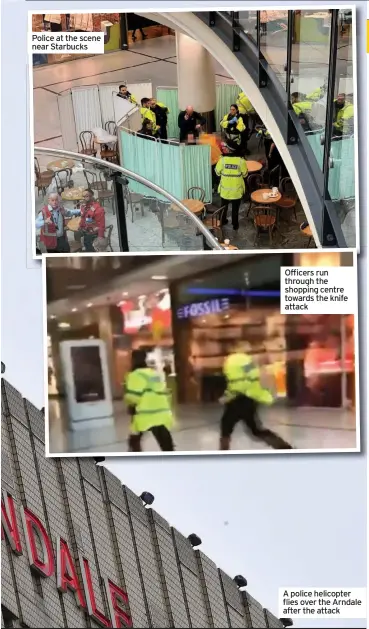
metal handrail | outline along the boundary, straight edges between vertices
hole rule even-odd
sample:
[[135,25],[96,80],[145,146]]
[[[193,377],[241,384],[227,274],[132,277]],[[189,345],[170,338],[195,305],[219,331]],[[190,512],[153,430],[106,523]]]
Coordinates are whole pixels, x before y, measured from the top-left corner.
[[42,147],[34,147],[34,153],[49,154],[61,157],[65,157],[90,163],[118,172],[128,178],[132,179],[141,184],[149,188],[155,192],[165,197],[173,204],[177,206],[195,225],[197,229],[201,232],[213,249],[220,250],[224,250],[219,243],[209,231],[199,218],[195,215],[180,201],[171,194],[161,188],[156,184],[135,173],[115,164],[106,161],[98,158],[94,158],[74,152],[58,149],[54,149]]

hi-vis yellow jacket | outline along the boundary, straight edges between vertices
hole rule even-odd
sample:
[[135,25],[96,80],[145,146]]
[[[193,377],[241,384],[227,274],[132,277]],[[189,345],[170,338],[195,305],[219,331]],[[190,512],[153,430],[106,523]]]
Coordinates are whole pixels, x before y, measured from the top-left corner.
[[254,108],[251,102],[244,92],[240,92],[236,101],[236,103],[239,109],[239,113],[245,115],[243,114],[248,114],[248,115],[256,113]]
[[154,112],[149,108],[145,107],[141,107],[140,110],[141,118],[143,124],[145,120],[145,119],[150,121],[152,124],[153,129],[153,133],[156,133],[158,129],[158,126],[156,122],[156,116]]
[[348,102],[342,109],[338,110],[337,116],[334,122],[334,129],[343,133],[343,134],[348,133],[353,133],[354,105]]
[[248,171],[246,161],[243,157],[228,156],[222,156],[217,163],[215,169],[216,174],[221,177],[218,189],[221,198],[228,200],[234,200],[241,199],[245,192],[245,183],[244,179],[247,175]]
[[135,408],[131,426],[132,433],[142,433],[147,431],[156,426],[164,426],[169,430],[173,427],[174,419],[171,407],[170,394],[165,384],[155,370],[148,368],[140,368],[128,373],[125,380],[124,387],[124,400],[127,405]]
[[225,361],[223,368],[223,372],[227,381],[226,396],[229,400],[240,395],[244,395],[262,404],[271,405],[274,399],[269,390],[262,386],[260,379],[260,370],[255,364],[250,355],[242,353],[235,353],[228,356]]
[[[235,124],[235,129],[240,133],[245,132],[246,128],[243,121],[241,117],[238,117],[237,122],[236,126]],[[228,114],[226,114],[221,121],[220,124],[221,127],[227,130],[228,129],[230,125],[230,121],[228,118]]]

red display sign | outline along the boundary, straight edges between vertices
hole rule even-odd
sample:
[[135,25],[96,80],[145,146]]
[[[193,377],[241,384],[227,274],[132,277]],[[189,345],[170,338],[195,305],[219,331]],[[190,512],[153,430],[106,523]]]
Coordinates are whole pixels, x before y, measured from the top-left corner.
[[[104,587],[109,609],[109,616],[105,615],[97,606],[96,599],[90,567],[88,559],[79,553],[76,562],[66,540],[60,537],[57,538],[56,561],[54,557],[54,553],[51,541],[44,525],[32,511],[21,505],[20,510],[26,545],[26,551],[31,568],[44,578],[48,578],[56,573],[57,590],[63,594],[69,590],[74,593],[77,606],[81,608],[102,627],[110,627],[115,628],[132,627],[132,620],[123,608],[128,602],[127,594],[109,578],[104,577]],[[7,540],[13,552],[18,556],[23,555],[23,550],[15,507],[15,502],[12,496],[4,491],[1,506],[1,538]],[[77,565],[82,576],[82,584],[78,576]]]

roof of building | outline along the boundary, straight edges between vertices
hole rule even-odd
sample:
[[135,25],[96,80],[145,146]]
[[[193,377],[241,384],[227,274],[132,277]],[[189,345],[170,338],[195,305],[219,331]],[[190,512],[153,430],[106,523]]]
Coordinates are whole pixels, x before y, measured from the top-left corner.
[[[109,570],[119,578],[127,593],[133,626],[138,626],[144,608],[151,617],[152,626],[191,626],[173,621],[173,613],[178,613],[182,603],[182,614],[198,615],[192,618],[193,626],[268,627],[283,627],[282,623],[246,591],[240,591],[232,578],[219,568],[200,550],[194,550],[189,540],[153,509],[147,509],[140,498],[103,466],[97,465],[94,458],[44,458],[45,422],[43,409],[39,410],[3,378],[2,387],[2,487],[19,503],[38,512],[38,517],[45,522],[51,539],[65,535],[67,530],[79,548],[81,544],[94,561],[97,572]],[[155,602],[148,604],[148,591],[157,588],[157,582],[161,582],[162,589],[154,596]],[[38,612],[41,623],[51,621],[46,609]],[[7,608],[6,587],[2,603]],[[146,591],[146,598],[138,594],[141,589]],[[132,580],[132,572],[136,573],[137,583]],[[105,566],[110,552],[113,559]],[[135,571],[138,563],[142,570]],[[104,548],[100,542],[105,539]]]

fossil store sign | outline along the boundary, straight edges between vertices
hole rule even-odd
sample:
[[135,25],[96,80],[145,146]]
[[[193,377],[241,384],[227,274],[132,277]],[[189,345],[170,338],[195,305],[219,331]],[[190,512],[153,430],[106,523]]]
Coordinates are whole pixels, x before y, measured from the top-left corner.
[[79,573],[67,542],[61,537],[57,537],[55,553],[49,536],[45,527],[36,515],[26,507],[19,506],[20,518],[24,532],[26,548],[23,549],[14,498],[8,492],[3,492],[1,506],[1,520],[2,524],[1,537],[7,540],[13,552],[18,556],[26,554],[32,570],[36,571],[42,578],[48,578],[55,574],[58,592],[65,593],[68,589],[74,593],[77,606],[82,609],[99,624],[103,627],[111,627],[115,628],[132,627],[131,619],[123,609],[128,600],[127,594],[123,590],[107,577],[103,579],[105,597],[107,601],[109,610],[109,618],[97,606],[92,577],[88,559],[79,552],[78,557]]

